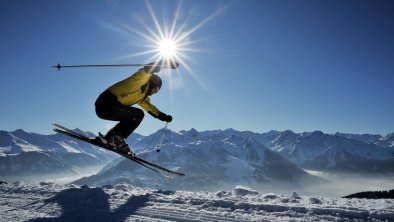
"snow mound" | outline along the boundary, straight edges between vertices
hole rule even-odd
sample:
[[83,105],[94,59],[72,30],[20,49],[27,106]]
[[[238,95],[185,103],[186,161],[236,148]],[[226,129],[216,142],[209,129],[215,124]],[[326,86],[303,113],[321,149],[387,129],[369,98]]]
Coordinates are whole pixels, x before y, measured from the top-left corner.
[[125,183],[121,183],[114,186],[115,191],[116,190],[128,190],[133,188],[133,186],[129,184]]
[[54,184],[55,183],[48,181],[44,181],[46,182],[40,182],[39,185],[42,186],[53,186]]
[[232,195],[232,193],[225,191],[224,191],[220,190],[222,191],[217,191],[215,194],[215,196],[219,198],[228,197]]
[[291,196],[293,197],[291,198],[297,199],[301,198],[300,197],[298,193],[297,192],[293,192]]
[[272,193],[267,193],[269,194],[264,194],[263,197],[265,199],[270,199],[275,200],[273,199],[278,199],[278,196],[277,195]]
[[310,203],[313,204],[321,204],[321,202],[318,198],[312,197],[310,197],[309,200]]
[[233,187],[232,194],[235,196],[240,196],[255,195],[259,194],[258,192],[250,188],[238,185],[234,188]]

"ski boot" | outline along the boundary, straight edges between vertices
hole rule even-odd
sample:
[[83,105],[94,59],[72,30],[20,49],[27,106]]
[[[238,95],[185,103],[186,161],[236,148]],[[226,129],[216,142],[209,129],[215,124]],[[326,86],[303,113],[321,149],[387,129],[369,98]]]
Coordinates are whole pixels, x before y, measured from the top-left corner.
[[124,153],[131,155],[134,157],[135,155],[130,149],[128,145],[125,141],[125,138],[124,138],[113,130],[111,129],[103,138],[102,142],[107,145],[108,145],[112,148]]

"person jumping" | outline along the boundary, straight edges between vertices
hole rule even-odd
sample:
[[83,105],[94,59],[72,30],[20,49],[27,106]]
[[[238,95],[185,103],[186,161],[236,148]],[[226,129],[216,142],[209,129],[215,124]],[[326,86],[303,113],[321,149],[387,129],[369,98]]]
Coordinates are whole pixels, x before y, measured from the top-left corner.
[[144,117],[144,112],[140,109],[132,106],[137,104],[154,117],[162,121],[169,122],[173,120],[172,116],[164,113],[151,104],[150,97],[158,92],[162,85],[162,80],[156,73],[165,68],[169,68],[174,69],[178,68],[179,64],[175,62],[168,62],[160,61],[158,62],[148,64],[129,77],[112,85],[102,93],[99,96],[95,103],[95,110],[98,117],[105,120],[120,121],[113,128],[109,130],[105,136],[100,136],[102,143],[107,144],[113,148],[126,153],[134,155],[125,141],[128,136],[140,125]]

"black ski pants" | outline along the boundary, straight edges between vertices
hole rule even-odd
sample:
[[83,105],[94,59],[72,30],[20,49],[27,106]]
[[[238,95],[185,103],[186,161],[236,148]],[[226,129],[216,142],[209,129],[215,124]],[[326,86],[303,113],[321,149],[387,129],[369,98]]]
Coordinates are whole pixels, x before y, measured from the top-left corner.
[[102,119],[116,121],[120,122],[112,129],[116,132],[120,134],[123,138],[127,138],[140,124],[144,117],[144,113],[141,109],[129,106],[126,106],[118,102],[117,97],[108,90],[102,92],[96,101],[95,105],[96,109],[96,113],[98,117]]

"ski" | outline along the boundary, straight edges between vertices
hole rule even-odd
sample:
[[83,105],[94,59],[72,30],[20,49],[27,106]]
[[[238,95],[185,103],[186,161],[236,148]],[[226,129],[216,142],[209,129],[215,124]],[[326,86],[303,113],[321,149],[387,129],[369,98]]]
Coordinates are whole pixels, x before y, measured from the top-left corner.
[[167,177],[172,177],[163,173],[166,173],[178,176],[185,176],[185,174],[179,172],[173,171],[156,164],[140,158],[136,156],[133,156],[123,152],[117,150],[110,147],[106,146],[100,142],[98,138],[93,138],[93,139],[65,127],[56,123],[52,123],[56,128],[52,129],[56,132],[82,141],[105,149],[116,153],[137,163],[157,173]]

